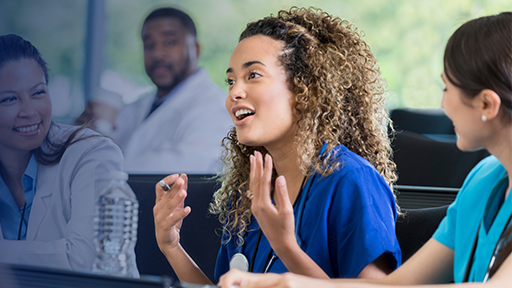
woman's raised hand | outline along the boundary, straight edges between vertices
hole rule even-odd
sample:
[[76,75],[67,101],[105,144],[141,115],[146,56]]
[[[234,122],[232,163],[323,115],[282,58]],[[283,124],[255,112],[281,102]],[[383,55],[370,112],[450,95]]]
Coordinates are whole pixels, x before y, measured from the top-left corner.
[[252,200],[251,211],[258,222],[262,230],[272,247],[279,256],[279,251],[298,245],[296,240],[295,233],[293,207],[290,201],[286,182],[284,176],[280,176],[276,179],[274,196],[275,206],[272,201],[271,188],[271,180],[273,168],[272,157],[267,154],[264,161],[261,153],[256,151],[250,158],[251,165],[250,180],[250,192],[252,195]]
[[184,201],[187,195],[187,189],[188,179],[185,174],[173,174],[163,179],[164,182],[172,186],[166,193],[158,182],[155,188],[156,194],[156,202],[153,209],[155,225],[155,234],[160,250],[165,253],[164,251],[171,250],[179,246],[180,232],[183,220],[191,211],[190,207],[184,207]]

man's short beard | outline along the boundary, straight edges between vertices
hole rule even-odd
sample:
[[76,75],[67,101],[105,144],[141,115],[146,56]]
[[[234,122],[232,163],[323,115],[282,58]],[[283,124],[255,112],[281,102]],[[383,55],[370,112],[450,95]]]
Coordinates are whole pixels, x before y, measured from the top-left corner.
[[166,91],[170,91],[172,90],[183,81],[186,77],[185,78],[186,73],[180,73],[179,77],[175,77],[171,84],[165,85],[159,85],[153,82],[157,88],[159,90]]
[[[172,90],[183,81],[186,79],[188,72],[188,67],[183,67],[185,68],[178,72],[180,73],[173,74],[174,78],[173,81],[169,84],[164,85],[155,83],[156,82],[152,80],[153,84],[154,83],[158,90],[165,91],[170,91]],[[168,65],[168,68],[171,68],[170,70],[171,72],[172,66]]]
[[[179,71],[175,71],[178,72],[172,75],[176,77],[174,77],[173,82],[167,85],[160,85],[154,82],[152,78],[150,77],[153,83],[154,83],[158,90],[163,91],[171,91],[178,85],[187,78],[190,68],[189,64],[190,62],[190,54],[188,54],[187,57],[187,62],[186,60],[187,65],[181,70]],[[174,71],[174,65],[169,64],[164,66],[167,68],[170,72]],[[150,68],[151,73],[154,69],[156,68],[154,67],[159,65],[155,65]],[[150,74],[149,72],[148,75]]]

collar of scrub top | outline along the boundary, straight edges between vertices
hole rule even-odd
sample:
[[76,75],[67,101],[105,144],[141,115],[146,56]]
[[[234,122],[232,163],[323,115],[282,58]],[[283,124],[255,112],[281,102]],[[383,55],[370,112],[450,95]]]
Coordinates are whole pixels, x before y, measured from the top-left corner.
[[[510,250],[506,250],[505,246],[510,245],[510,241],[512,241],[510,231],[510,223],[512,219],[512,213],[511,213],[501,233],[496,245],[492,256],[487,269],[483,282],[487,282],[494,274],[502,263],[506,257],[500,257],[502,256],[510,254]],[[504,185],[503,191],[502,189],[503,194],[501,197],[500,201],[493,201],[501,204],[500,206],[504,205],[505,200],[506,200],[505,196],[508,185],[508,176],[505,172],[505,174],[498,184]],[[489,225],[486,230],[490,229],[490,225],[493,223],[488,220],[488,219],[483,218],[491,223],[484,223]],[[500,211],[500,207],[498,207],[494,217],[495,218]],[[501,253],[506,253],[503,255],[498,255]],[[486,207],[487,212],[487,208],[492,209],[491,207]],[[491,206],[488,202],[487,206]],[[487,213],[483,214],[486,215]]]
[[[499,192],[503,192],[503,186],[506,191],[508,184],[508,177],[506,173],[497,183],[494,187],[487,201],[482,220],[480,221],[468,260],[462,282],[468,282],[471,272],[473,264],[474,256],[476,251],[479,233],[482,225],[484,225],[484,229],[487,231],[489,230],[496,217],[499,212],[501,206],[504,202],[504,199],[498,199],[498,195],[502,194]],[[504,232],[509,225],[512,218],[512,214],[508,219],[502,232],[499,238],[500,240],[502,238]],[[485,283],[489,278],[489,270],[492,266],[492,260],[486,273],[484,281]],[[493,257],[498,248],[499,241],[498,239]]]
[[[303,248],[302,245],[302,241],[300,235],[300,224],[303,217],[303,213],[307,196],[312,184],[314,177],[310,177],[305,184],[301,189],[296,200],[294,207],[294,209],[297,209],[297,217],[295,217],[295,234],[299,247]],[[274,253],[272,247],[266,261],[264,271],[261,273],[266,273],[270,268],[274,259],[278,257]],[[252,256],[249,272],[254,272],[252,271],[254,261],[258,248],[261,235],[259,234],[255,244],[255,249]],[[325,141],[319,153],[320,158],[325,152],[327,145]],[[235,255],[242,255],[242,245],[238,245]],[[259,232],[261,233],[261,228]]]
[[[303,216],[304,209],[307,196],[313,182],[313,177],[311,177],[305,184],[301,189],[301,193],[299,193],[299,197],[297,200],[296,206],[297,212],[297,216],[295,220],[295,230],[296,238],[298,243],[302,250],[302,241],[300,235],[300,224],[302,220]],[[328,143],[324,142],[318,156],[321,157],[324,153],[326,149]]]

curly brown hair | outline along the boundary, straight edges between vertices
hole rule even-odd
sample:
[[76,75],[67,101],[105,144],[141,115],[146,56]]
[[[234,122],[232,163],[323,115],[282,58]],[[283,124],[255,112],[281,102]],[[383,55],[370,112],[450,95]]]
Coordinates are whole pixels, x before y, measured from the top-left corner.
[[[395,172],[396,166],[391,158],[392,151],[386,125],[390,120],[386,113],[384,96],[385,90],[384,82],[380,74],[378,64],[368,45],[364,41],[355,27],[346,21],[315,8],[304,8],[292,7],[289,11],[281,10],[277,16],[270,16],[258,21],[249,23],[240,36],[240,41],[256,35],[263,35],[284,43],[284,48],[279,60],[287,72],[289,88],[295,95],[295,109],[299,116],[295,145],[299,156],[298,164],[305,175],[309,175],[313,172],[328,175],[341,164],[334,160],[332,148],[341,144],[370,162],[391,187],[397,177]],[[267,153],[265,147],[250,147],[238,142],[236,130],[234,126],[223,140],[224,151],[222,157],[225,167],[218,177],[222,184],[221,188],[216,192],[210,211],[218,216],[230,238],[234,235],[238,236],[239,243],[243,243],[243,235],[251,221],[251,200],[245,192],[248,188],[250,171],[249,155],[259,150],[263,155]],[[317,156],[325,142],[327,146],[326,154],[321,158]],[[277,175],[274,169],[274,180]]]

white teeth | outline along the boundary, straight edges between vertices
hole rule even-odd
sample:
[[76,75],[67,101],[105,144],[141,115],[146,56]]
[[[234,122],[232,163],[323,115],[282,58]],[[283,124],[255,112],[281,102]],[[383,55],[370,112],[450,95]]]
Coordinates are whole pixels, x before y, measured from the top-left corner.
[[249,115],[254,114],[254,112],[248,109],[241,109],[235,112],[235,116],[238,118],[243,115]]
[[21,127],[15,128],[15,131],[19,132],[24,133],[30,132],[36,130],[38,128],[39,124],[36,124],[31,126],[25,127]]

